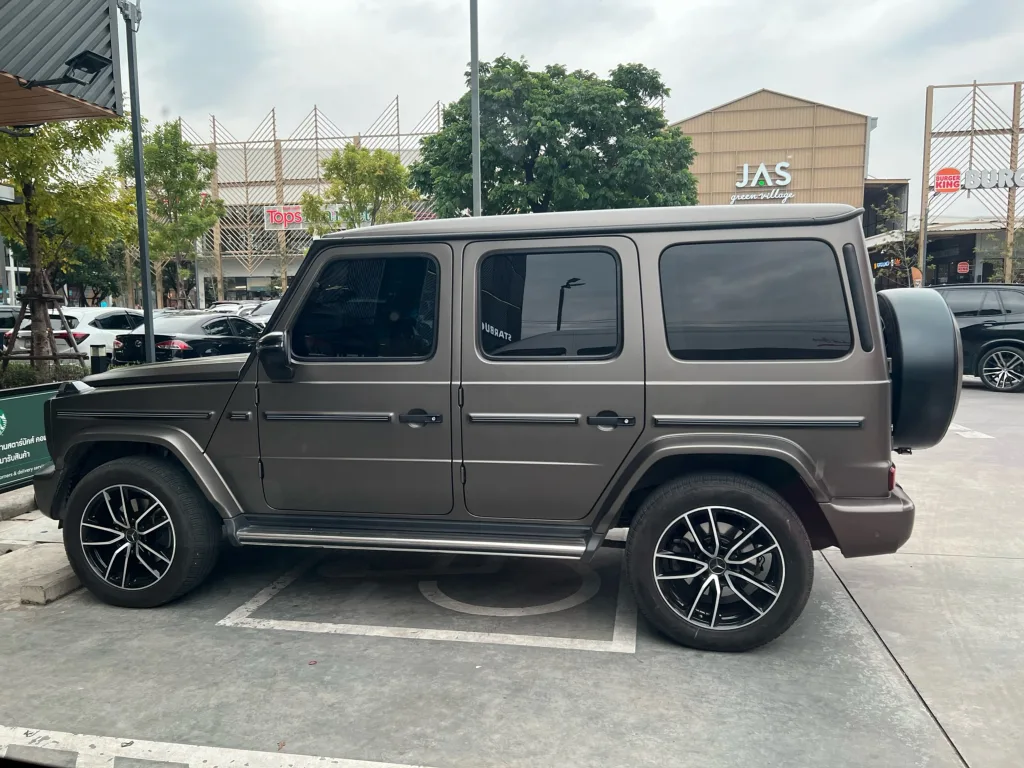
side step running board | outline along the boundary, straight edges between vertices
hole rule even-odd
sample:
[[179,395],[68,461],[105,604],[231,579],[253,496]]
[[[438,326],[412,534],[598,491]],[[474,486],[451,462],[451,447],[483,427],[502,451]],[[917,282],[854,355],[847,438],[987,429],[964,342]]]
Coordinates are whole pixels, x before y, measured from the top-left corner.
[[237,530],[235,536],[239,544],[250,546],[281,546],[344,549],[450,553],[569,559],[581,559],[587,551],[588,538],[584,535],[554,536],[483,536],[460,533],[448,535],[439,532],[362,531],[347,531],[305,528],[281,528],[274,526],[248,525]]

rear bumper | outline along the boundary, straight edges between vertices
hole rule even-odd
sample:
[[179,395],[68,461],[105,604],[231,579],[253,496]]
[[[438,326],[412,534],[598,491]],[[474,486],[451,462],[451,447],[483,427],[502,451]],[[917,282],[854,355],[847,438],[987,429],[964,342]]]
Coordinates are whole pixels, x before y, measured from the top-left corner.
[[820,506],[832,529],[842,553],[847,557],[856,557],[894,553],[909,539],[913,529],[915,514],[915,504],[898,484],[889,496],[880,498],[837,498]]
[[53,517],[53,503],[59,482],[59,475],[53,463],[47,465],[33,476],[33,483],[37,507],[48,517]]

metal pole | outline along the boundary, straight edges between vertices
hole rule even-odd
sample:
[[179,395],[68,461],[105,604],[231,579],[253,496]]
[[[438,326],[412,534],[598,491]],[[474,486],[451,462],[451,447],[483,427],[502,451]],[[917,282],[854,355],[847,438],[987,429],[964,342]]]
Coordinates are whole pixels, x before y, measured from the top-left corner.
[[119,0],[119,7],[125,21],[131,110],[133,153],[135,172],[135,182],[140,258],[145,335],[145,360],[150,363],[155,362],[155,348],[147,219],[147,214],[143,156],[143,146],[139,100],[135,36],[136,27],[141,20],[141,12],[138,6],[123,0]]
[[[1004,256],[1003,283],[1012,283],[1014,275],[1014,260],[1016,217],[1017,187],[1010,187],[1008,191],[1006,245]],[[1017,172],[1021,130],[1022,82],[1016,82],[1013,87],[1012,116],[1012,130],[1010,146],[1010,169]]]
[[473,216],[482,216],[481,156],[479,74],[478,27],[477,0],[470,0],[471,52],[471,111],[472,133],[472,171],[473,193]]
[[928,86],[926,93],[925,125],[921,201],[921,215],[919,225],[918,254],[918,267],[921,274],[921,287],[927,286],[926,266],[927,262],[927,235],[930,181],[931,148],[934,86]]

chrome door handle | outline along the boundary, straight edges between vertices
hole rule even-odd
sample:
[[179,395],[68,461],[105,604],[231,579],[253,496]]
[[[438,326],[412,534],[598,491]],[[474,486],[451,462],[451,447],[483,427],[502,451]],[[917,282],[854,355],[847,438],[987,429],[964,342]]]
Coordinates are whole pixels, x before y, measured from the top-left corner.
[[595,416],[587,416],[587,425],[603,427],[627,427],[636,425],[636,418],[628,416],[608,415],[599,415]]

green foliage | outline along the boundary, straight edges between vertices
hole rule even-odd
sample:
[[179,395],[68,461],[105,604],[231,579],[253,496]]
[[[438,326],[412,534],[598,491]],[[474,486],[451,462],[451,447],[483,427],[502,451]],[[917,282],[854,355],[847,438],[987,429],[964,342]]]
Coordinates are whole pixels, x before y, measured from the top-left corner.
[[330,183],[323,198],[306,192],[301,199],[303,219],[312,234],[319,235],[341,228],[331,221],[326,205],[338,204],[338,218],[345,228],[411,220],[414,216],[408,206],[419,197],[410,186],[409,172],[394,153],[384,149],[369,150],[349,143],[342,151],[336,150],[322,163],[324,178]]
[[[22,204],[0,207],[0,231],[6,239],[23,246],[30,271],[28,282],[30,293],[43,294],[43,269],[64,269],[71,266],[78,249],[101,250],[111,240],[123,234],[129,225],[130,213],[116,187],[114,176],[107,172],[97,172],[95,156],[112,138],[126,127],[124,119],[97,119],[41,125],[31,131],[31,135],[17,138],[0,133],[0,180],[11,184],[23,199]],[[50,351],[45,329],[48,319],[41,303],[32,307],[32,351],[36,356]],[[49,364],[40,363],[37,368],[45,370]]]
[[56,381],[80,380],[87,373],[82,365],[76,362],[63,363],[46,371],[38,371],[29,364],[18,362],[11,362],[5,371],[0,370],[0,390],[49,383]]
[[[225,212],[223,201],[205,195],[217,162],[216,153],[203,147],[189,144],[182,136],[179,121],[169,121],[144,134],[143,142],[150,252],[156,285],[158,306],[162,306],[165,268],[170,261],[175,261],[178,296],[185,292],[185,282],[192,273],[184,266],[184,261],[195,259],[195,243]],[[116,146],[118,174],[125,179],[134,179],[134,161],[131,141],[126,139]]]
[[[554,65],[532,72],[526,61],[500,57],[480,67],[482,185],[484,214],[496,214],[697,204],[696,179],[688,170],[695,156],[690,138],[668,128],[662,111],[648,104],[669,94],[658,72],[638,64],[618,65],[605,80],[588,71],[568,72],[564,66]],[[470,97],[468,93],[445,109],[443,131],[423,140],[422,160],[410,169],[418,191],[433,198],[433,210],[442,217],[461,216],[472,204],[471,135]]]
[[885,201],[880,205],[874,206],[879,224],[894,236],[894,240],[882,246],[879,252],[879,260],[888,262],[888,266],[875,268],[875,277],[883,280],[885,287],[914,287],[913,269],[917,266],[915,258],[910,257],[909,252],[915,245],[912,238],[905,230],[906,212],[897,197],[888,191]]
[[81,247],[77,249],[63,275],[57,277],[55,285],[64,284],[77,287],[80,295],[84,295],[86,287],[92,288],[95,300],[99,302],[119,292],[123,285],[125,245],[123,241],[112,241],[99,251]]

